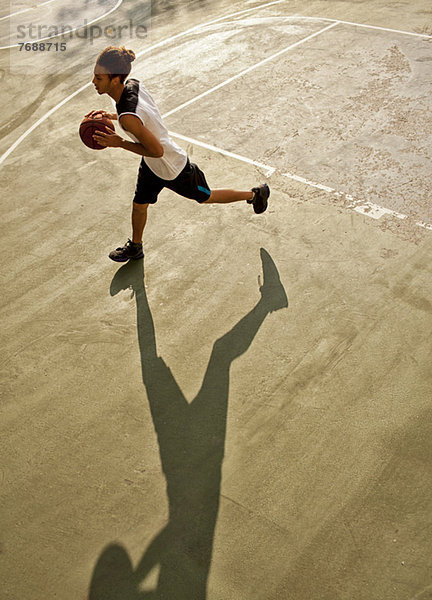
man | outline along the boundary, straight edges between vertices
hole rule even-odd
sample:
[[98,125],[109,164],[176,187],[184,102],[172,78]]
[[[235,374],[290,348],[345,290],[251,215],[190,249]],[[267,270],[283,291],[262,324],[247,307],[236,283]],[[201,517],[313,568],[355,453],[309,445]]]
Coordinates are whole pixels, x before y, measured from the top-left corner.
[[94,135],[94,139],[104,147],[119,147],[142,156],[138,176],[132,210],[132,239],[127,241],[125,245],[111,252],[108,257],[117,262],[125,262],[131,259],[143,258],[142,237],[147,218],[148,205],[156,203],[160,191],[166,187],[185,197],[193,199],[202,204],[218,203],[223,204],[241,201],[245,201],[253,205],[256,214],[266,211],[270,190],[266,183],[247,191],[224,189],[210,190],[203,172],[194,164],[190,162],[185,151],[171,139],[155,103],[145,86],[135,78],[125,81],[131,70],[131,64],[135,58],[134,52],[123,47],[119,48],[110,46],[101,52],[97,59],[92,82],[99,95],[107,94],[116,102],[116,113],[112,114],[102,110],[92,111],[85,116],[105,115],[112,120],[118,120],[120,127],[133,141],[127,141],[114,132],[110,133],[99,132]]

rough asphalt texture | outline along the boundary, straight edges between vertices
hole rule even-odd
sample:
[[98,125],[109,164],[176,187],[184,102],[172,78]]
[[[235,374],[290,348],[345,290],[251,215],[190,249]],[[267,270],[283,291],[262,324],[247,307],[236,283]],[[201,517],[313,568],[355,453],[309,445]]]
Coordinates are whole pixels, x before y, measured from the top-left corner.
[[[427,95],[431,81],[416,77],[428,64],[432,46],[427,40],[382,35],[335,28],[289,56],[284,85],[290,107],[286,110],[272,78],[268,95],[247,77],[167,119],[169,129],[273,166],[278,171],[266,178],[263,170],[192,144],[183,144],[214,187],[250,187],[266,179],[272,190],[268,212],[256,216],[249,205],[201,206],[166,191],[149,211],[144,261],[120,267],[108,260],[107,253],[128,238],[130,205],[139,158],[113,149],[97,152],[84,149],[76,132],[83,113],[110,104],[88,88],[47,119],[6,159],[2,169],[2,339],[1,594],[5,600],[137,600],[147,598],[178,600],[426,600],[431,598],[431,417],[432,233],[414,223],[431,215],[425,193],[431,163],[415,161],[417,151],[431,157]],[[10,71],[5,50],[0,56],[5,96],[0,143],[2,152],[48,110],[89,80],[99,46],[73,41],[63,70],[49,74],[42,65],[24,80]],[[288,15],[316,16],[424,33],[432,23],[427,1],[400,2],[366,1],[277,4],[254,18]],[[222,2],[154,6],[151,37],[140,48],[222,15],[256,5]],[[170,65],[169,54],[149,56],[135,68],[142,79],[147,71],[164,112],[209,87],[211,68],[198,88]],[[337,116],[343,101],[330,95],[321,107],[312,89],[352,66],[354,52],[359,52],[361,74],[351,82],[358,99],[350,126],[348,113]],[[386,215],[377,221],[350,209],[348,200],[284,177],[285,170],[409,215],[405,221]],[[314,21],[289,34],[285,45],[325,26]],[[417,95],[402,114],[397,99],[415,90]],[[136,15],[137,5],[124,3],[117,18]],[[242,69],[226,57],[224,79]],[[288,307],[276,309],[282,295],[278,276],[288,298]],[[283,64],[276,62],[268,67],[273,76]],[[404,118],[421,129],[403,129]],[[264,263],[268,288],[262,292]],[[374,66],[361,63],[373,54]],[[280,146],[270,155],[274,137]],[[345,68],[340,58],[350,52]]]

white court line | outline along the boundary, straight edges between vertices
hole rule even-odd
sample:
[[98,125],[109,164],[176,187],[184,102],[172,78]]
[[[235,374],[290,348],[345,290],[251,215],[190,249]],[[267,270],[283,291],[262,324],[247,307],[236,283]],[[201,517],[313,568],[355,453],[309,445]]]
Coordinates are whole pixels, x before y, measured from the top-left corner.
[[[223,16],[205,23],[193,27],[149,47],[138,53],[137,58],[178,38],[215,23],[269,6],[282,3],[287,0],[274,0],[274,1]],[[432,37],[427,35],[415,34],[409,32],[359,24],[316,17],[310,17],[294,16],[293,19],[331,21],[331,25],[287,48],[242,72],[243,75],[259,65],[263,64],[277,55],[281,54],[313,37],[338,24],[346,24],[368,28],[375,29],[420,37]],[[44,121],[72,98],[91,85],[89,82],[71,94],[44,115],[18,138],[15,142],[0,158],[0,166],[22,141]],[[277,170],[274,168],[241,156],[192,139],[178,134],[171,134],[181,139],[196,144],[265,169],[267,177]],[[352,196],[338,192],[332,188],[312,182],[304,178],[287,173],[281,174],[286,177],[327,192],[353,200]],[[371,210],[364,210],[364,214],[371,216],[382,210],[399,218],[405,218],[407,216],[368,202],[362,204]],[[432,231],[432,225],[421,221],[417,225]],[[190,103],[190,101],[163,115],[165,117]],[[200,96],[191,100],[194,102],[200,97],[217,89],[222,86],[219,85]],[[357,211],[362,212],[359,201],[355,201]],[[241,75],[240,74],[222,83],[224,85]]]
[[377,30],[382,31],[423,38],[428,38],[432,39],[432,35],[420,33],[409,32],[404,30],[400,30],[378,26],[346,21],[338,19],[339,20],[322,17],[318,17],[297,15],[286,15],[282,16],[278,15],[272,15],[264,18],[272,19],[293,20],[305,20],[331,22],[347,25],[351,26]]
[[356,206],[350,208],[363,215],[368,216],[374,219],[379,219],[386,214],[403,220],[407,218],[407,215],[380,206],[375,204],[368,201],[359,203],[361,202],[356,201]]
[[171,37],[153,45],[152,46],[141,51],[136,54],[137,59],[147,53],[181,37],[187,35],[196,31],[202,28],[208,27],[208,26],[233,17],[242,15],[246,13],[277,4],[285,2],[287,0],[273,0],[273,1],[263,4],[257,6],[249,9],[246,9],[217,18],[208,22],[197,25],[189,29],[179,33]]
[[[229,14],[212,20],[193,27],[168,38],[149,47],[136,54],[136,59],[140,58],[145,54],[151,51],[169,43],[183,36],[190,34],[203,27],[237,16],[286,1],[287,0],[274,0],[274,1],[260,5],[259,6]],[[26,138],[33,131],[48,118],[58,110],[62,106],[77,95],[80,92],[92,85],[91,81],[68,96],[62,101],[56,105],[46,113],[17,139],[0,157],[0,166],[8,157]]]
[[23,140],[43,122],[47,119],[62,106],[89,86],[92,82],[89,82],[77,90],[62,101],[46,113],[27,130],[23,133],[1,157],[0,160],[0,165],[4,161]]
[[170,131],[169,134],[171,136],[189,143],[200,146],[204,148],[221,154],[228,157],[250,164],[259,168],[263,169],[266,177],[271,176],[276,170],[275,168],[265,164],[242,156],[219,148],[215,146],[196,140],[174,132]]
[[[82,29],[91,25],[104,18],[116,10],[122,4],[123,0],[118,0],[117,4],[111,9],[107,12],[93,20],[89,22],[84,25],[77,26],[77,27],[66,32],[49,36],[35,40],[32,40],[31,43],[37,43],[62,36],[63,35],[68,35],[78,30]],[[0,47],[0,50],[13,48],[17,47],[21,44],[13,44],[8,46],[4,46]]]
[[[136,54],[137,59],[149,52],[173,41],[182,36],[184,36],[215,23],[250,12],[285,2],[287,0],[274,0],[274,1],[254,7],[226,15],[202,24],[193,27],[168,38],[149,47]],[[0,166],[8,157],[34,129],[42,123],[58,109],[71,99],[78,93],[91,85],[91,81],[79,89],[78,92],[74,92],[50,110],[44,115],[18,138],[0,157]],[[406,35],[413,35],[423,37],[432,37],[430,36],[398,30],[379,28],[385,31],[395,32]],[[293,19],[305,20],[330,21],[328,19],[317,17],[310,17],[294,16]],[[344,21],[331,21],[335,23],[346,24],[374,29],[377,27],[355,23],[351,23]]]
[[54,1],[56,0],[45,0],[47,1],[40,3],[42,4],[35,5],[31,7],[22,9],[20,10],[2,17],[0,17],[0,21],[7,19],[18,14],[21,14],[34,9],[45,5]]
[[[408,216],[393,210],[380,206],[368,201],[355,200],[352,195],[340,192],[333,188],[308,180],[305,178],[289,173],[283,173],[276,168],[271,166],[248,158],[192,138],[170,131],[169,134],[173,137],[220,154],[260,168],[264,170],[264,176],[269,177],[276,172],[285,177],[331,194],[340,199],[341,197],[354,203],[347,208],[374,219],[379,219],[384,215],[388,215],[403,220],[408,218]],[[424,222],[416,222],[416,225],[432,231],[432,225]]]
[[428,230],[432,231],[432,224],[427,223],[423,221],[419,221],[421,222],[417,222],[416,225],[417,225]]
[[[432,38],[432,35],[419,33],[409,32],[404,30],[400,30],[378,26],[346,21],[342,20],[337,20],[337,21],[338,23],[352,26],[365,28],[394,33],[424,38]],[[335,22],[336,20],[328,18],[320,17],[301,16],[291,15],[293,16],[283,17],[282,18],[290,19],[313,20],[317,20],[331,22]]]
[[330,25],[283,49],[261,61],[253,65],[204,92],[200,94],[188,101],[169,111],[163,115],[163,119],[177,112],[217,90],[227,85],[233,81],[258,68],[270,61],[282,55],[292,49],[306,42],[332,28],[336,26],[339,23],[336,21]]
[[[431,38],[432,40],[432,35],[410,32],[388,28],[377,26],[370,25],[351,22],[345,21],[338,21],[342,24],[359,27],[371,29],[388,32],[406,35],[425,38]],[[327,20],[326,18],[322,20]]]
[[[285,2],[287,0],[274,0],[274,1],[223,16],[218,18],[193,27],[168,38],[143,50],[136,55],[137,59],[149,52],[175,40],[182,36],[184,36],[215,23],[250,12]],[[0,157],[0,166],[8,157],[22,142],[33,131],[50,116],[57,110],[76,95],[76,94],[91,86],[91,81],[80,88],[78,92],[74,92],[46,113],[17,139]],[[307,20],[328,20],[318,17],[304,17],[300,16],[292,18]],[[411,35],[410,32],[397,31],[402,34]],[[354,22],[353,25],[359,25]],[[421,36],[424,37],[431,37],[429,36]]]
[[[279,4],[287,0],[273,0],[273,1],[251,8],[236,12],[199,25],[178,34],[151,47],[153,49],[165,44],[168,40],[172,41],[178,37],[185,35],[195,30],[215,23],[219,21],[246,13],[273,5]],[[119,1],[121,2],[108,12],[92,21],[65,33],[68,34],[92,24],[111,13],[114,10],[121,4],[123,0]],[[34,40],[34,43],[42,41],[56,37],[60,37],[65,34],[59,34],[44,38]],[[0,47],[0,50],[19,46],[19,44],[15,44],[15,45]],[[32,7],[12,14],[18,14],[37,7]],[[41,6],[55,0],[48,0],[37,6]],[[144,52],[136,54],[136,58],[139,58]],[[2,20],[9,17],[12,15],[7,15],[6,17],[2,17]]]

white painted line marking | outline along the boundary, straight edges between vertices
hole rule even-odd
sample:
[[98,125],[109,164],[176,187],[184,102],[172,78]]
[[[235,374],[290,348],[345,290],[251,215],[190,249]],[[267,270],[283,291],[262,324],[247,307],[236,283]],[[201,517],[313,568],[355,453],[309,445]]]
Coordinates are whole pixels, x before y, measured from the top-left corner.
[[[250,12],[273,5],[279,4],[287,0],[274,0],[274,1],[254,7],[226,15],[202,24],[193,27],[168,38],[143,50],[136,55],[137,59],[149,52],[173,41],[182,36],[184,36],[215,23]],[[47,118],[68,101],[73,98],[76,94],[90,86],[91,82],[81,87],[78,91],[73,93],[66,98],[50,110],[16,140],[4,154],[0,158],[0,166],[7,158],[30,133]],[[303,17],[292,17],[293,19],[314,20],[319,20],[328,21],[330,19],[310,17]],[[355,23],[350,23],[342,21],[331,21],[335,24],[342,23],[367,27],[374,27],[372,26],[367,26]],[[420,34],[414,34],[397,30],[397,32],[408,35],[420,35],[420,37],[432,37],[432,36],[424,36]]]
[[46,113],[18,138],[10,147],[0,158],[0,164],[2,164],[7,158],[23,140],[43,122],[47,119],[62,106],[85,89],[91,85],[91,83],[87,83],[54,107]]
[[338,193],[336,190],[330,187],[320,184],[315,183],[302,177],[288,173],[282,173],[283,176],[307,185],[325,191],[329,193]]
[[[372,25],[346,21],[342,20],[337,20],[338,23],[352,26],[365,28],[394,33],[418,37],[425,38],[432,38],[432,35],[410,32],[404,30],[400,30]],[[300,16],[294,15],[292,16],[280,17],[285,19],[302,20],[317,20],[329,22],[336,22],[336,20],[322,17]]]
[[197,96],[166,113],[162,116],[165,118],[196,102],[204,97],[225,86],[237,79],[258,68],[272,60],[283,55],[283,54],[300,45],[314,38],[328,30],[336,26],[339,23],[336,21],[328,26],[285,48],[255,64],[215,86],[198,95]]
[[206,149],[219,153],[223,155],[255,166],[264,170],[264,175],[267,177],[271,176],[277,169],[265,164],[242,156],[219,148],[215,146],[190,138],[174,132],[169,131],[171,136],[182,140],[189,143],[200,146]]
[[[268,177],[276,172],[280,172],[276,168],[271,166],[248,158],[240,155],[206,143],[196,139],[192,138],[170,131],[171,136],[223,155],[252,165],[260,168],[264,170],[264,175]],[[324,191],[346,197],[347,196],[338,192],[334,189],[311,181],[301,177],[288,173],[280,173],[285,177]]]
[[[37,43],[62,36],[63,35],[68,35],[73,32],[87,27],[104,18],[113,12],[122,4],[123,0],[118,0],[117,4],[111,9],[107,12],[93,20],[88,22],[84,25],[77,26],[76,28],[69,30],[63,34],[57,34],[35,40],[30,43]],[[12,45],[0,47],[0,50],[12,48],[19,47],[19,44],[12,44]]]
[[7,19],[18,14],[21,14],[39,7],[43,6],[52,2],[56,0],[46,0],[46,1],[34,6],[27,8],[22,9],[18,11],[14,12],[2,17],[0,17],[0,21]]
[[350,22],[346,21],[338,21],[342,24],[359,27],[371,29],[388,32],[395,33],[417,37],[430,38],[432,39],[432,35],[417,33],[400,30],[370,25]]
[[[155,49],[164,44],[169,40],[171,41],[179,37],[192,32],[197,29],[207,26],[225,19],[237,16],[263,8],[284,2],[287,0],[273,0],[273,1],[251,8],[236,12],[196,26],[173,36],[154,45],[149,49],[147,49],[141,53],[136,54],[136,58],[138,58],[143,54],[151,49]],[[28,11],[51,2],[55,0],[45,0],[47,1],[35,6],[21,10],[1,18],[0,20],[8,18],[13,15]],[[113,9],[95,20],[88,23],[85,26],[87,26],[106,16],[111,12],[117,8],[117,5]],[[35,43],[56,37],[61,37],[61,34],[45,38],[34,40]],[[14,45],[1,47],[0,50],[9,48],[18,47],[18,43]],[[65,32],[68,34],[76,30],[83,28],[84,26]]]
[[397,212],[380,206],[370,202],[364,202],[360,205],[358,205],[352,208],[357,212],[375,219],[379,219],[385,214],[393,216],[400,219],[406,219],[408,216]]
[[274,0],[274,1],[267,3],[248,9],[246,9],[220,17],[205,23],[200,24],[164,40],[147,48],[140,52],[135,55],[137,59],[147,53],[181,37],[197,31],[202,28],[205,28],[209,26],[227,19],[238,16],[263,8],[277,4],[287,1],[285,0]]
[[[375,204],[367,201],[356,200],[352,195],[339,192],[333,188],[311,181],[299,176],[288,173],[280,173],[277,168],[268,165],[237,154],[192,138],[170,131],[171,136],[184,141],[220,154],[255,166],[264,170],[264,176],[269,177],[275,173],[279,173],[283,176],[290,179],[329,193],[339,198],[344,198],[353,202],[352,206],[346,208],[352,209],[359,213],[377,220],[386,214],[402,220],[407,219],[408,216],[398,212]],[[415,224],[432,231],[432,225],[424,222],[418,222]]]
[[423,221],[419,221],[421,222],[417,222],[416,225],[417,225],[428,230],[432,231],[432,224],[429,224]]
[[[227,15],[193,27],[149,47],[140,52],[136,55],[137,59],[145,54],[174,40],[212,24],[262,8],[280,3],[287,0],[276,0],[255,7]],[[70,100],[92,84],[89,82],[71,94],[47,112],[17,139],[0,158],[0,166],[19,144],[44,121]],[[296,16],[292,19],[331,21],[331,25],[281,51],[276,54],[281,54],[339,24],[345,24],[375,29],[420,37],[432,38],[432,36],[354,23],[343,21],[338,21],[322,18]],[[242,161],[266,169],[266,176],[273,174],[277,169],[258,162],[187,137],[172,133],[173,136]],[[361,212],[360,201],[356,201],[353,196],[339,192],[330,187],[315,183],[301,177],[287,173],[282,173],[283,176],[327,192],[353,201],[356,206],[348,207]],[[407,216],[371,203],[362,203],[366,206],[383,211],[382,214],[391,214],[400,218],[407,218]],[[275,55],[247,69],[243,74],[272,59],[277,55]],[[432,225],[422,221],[415,224],[432,231]],[[165,117],[185,106],[181,106],[163,115]],[[371,217],[372,210],[361,213]],[[222,86],[216,86],[203,95],[209,93]],[[232,80],[242,75],[239,74],[230,79]],[[191,100],[196,101],[199,97]],[[224,86],[228,82],[223,82]],[[48,0],[47,3],[53,0]]]
[[[168,38],[151,46],[136,54],[136,59],[151,51],[169,43],[181,37],[189,34],[201,28],[217,22],[237,16],[272,5],[286,1],[284,0],[275,0],[275,1],[258,6],[253,8],[240,11],[223,16],[193,27]],[[93,84],[89,82],[71,94],[62,101],[56,105],[46,113],[17,139],[0,158],[0,166],[8,157],[20,144],[25,138],[50,116],[54,113],[62,106],[82,91]]]

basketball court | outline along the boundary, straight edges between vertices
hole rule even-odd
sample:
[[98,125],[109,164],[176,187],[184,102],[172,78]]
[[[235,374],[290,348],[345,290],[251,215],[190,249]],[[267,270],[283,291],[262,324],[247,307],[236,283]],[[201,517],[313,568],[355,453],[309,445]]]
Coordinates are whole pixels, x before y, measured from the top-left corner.
[[[0,131],[0,172],[2,191],[2,337],[3,343],[1,576],[4,598],[81,600],[167,598],[174,600],[425,600],[431,597],[431,436],[432,214],[430,195],[432,144],[432,11],[425,0],[274,2],[86,0],[80,8],[60,0],[37,3],[14,2],[0,13],[0,78],[4,90]],[[131,75],[146,82],[174,139],[205,172],[210,187],[247,189],[266,180],[271,188],[269,209],[257,216],[247,204],[202,206],[165,190],[150,211],[144,235],[145,260],[119,267],[106,255],[130,236],[130,209],[140,157],[114,148],[93,152],[78,137],[79,122],[91,109],[113,110],[109,97],[98,97],[90,81],[99,51],[109,44],[124,45],[137,53]],[[288,307],[277,306],[277,277],[286,292]]]

